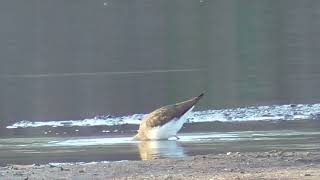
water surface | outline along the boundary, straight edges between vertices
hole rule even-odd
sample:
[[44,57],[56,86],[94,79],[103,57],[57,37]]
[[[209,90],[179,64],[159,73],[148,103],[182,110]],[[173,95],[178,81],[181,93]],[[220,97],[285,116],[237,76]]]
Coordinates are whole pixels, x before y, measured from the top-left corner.
[[316,0],[302,1],[298,0],[266,1],[245,0],[240,2],[236,0],[225,1],[221,0],[141,0],[75,1],[69,2],[46,0],[31,0],[23,2],[16,0],[5,0],[0,2],[0,37],[0,123],[8,125],[22,120],[43,121],[83,119],[106,114],[122,116],[149,112],[157,107],[181,101],[206,91],[206,95],[195,110],[223,109],[261,105],[320,103],[320,64],[319,60],[320,32],[320,2]]
[[[30,163],[132,160],[168,157],[179,157],[197,154],[216,153],[231,151],[255,151],[275,149],[288,150],[318,150],[319,144],[320,90],[320,33],[320,1],[282,0],[257,1],[253,0],[200,0],[142,0],[74,1],[30,0],[26,1],[10,0],[2,0],[0,7],[0,163]],[[135,134],[141,120],[145,114],[161,106],[182,101],[199,94],[205,90],[205,96],[199,103],[182,130],[181,140],[177,141],[145,142],[141,143],[129,140]]]
[[9,138],[0,140],[0,165],[13,164],[55,163],[76,162],[110,161],[133,160],[147,160],[161,158],[175,158],[193,155],[226,153],[229,152],[249,152],[277,150],[284,151],[320,151],[320,128],[316,129],[305,129],[297,131],[291,130],[267,131],[247,131],[224,133],[186,133],[180,134],[180,140],[150,141],[138,142],[140,141],[133,141],[131,136],[100,137],[75,137],[27,138]]

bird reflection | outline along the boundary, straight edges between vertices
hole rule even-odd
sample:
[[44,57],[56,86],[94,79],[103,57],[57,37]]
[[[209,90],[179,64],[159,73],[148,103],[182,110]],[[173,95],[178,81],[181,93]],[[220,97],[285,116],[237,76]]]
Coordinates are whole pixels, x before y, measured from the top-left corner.
[[142,160],[149,160],[161,158],[166,157],[184,157],[185,155],[183,147],[180,146],[177,141],[171,140],[167,140],[163,141],[141,141],[138,145],[139,153]]

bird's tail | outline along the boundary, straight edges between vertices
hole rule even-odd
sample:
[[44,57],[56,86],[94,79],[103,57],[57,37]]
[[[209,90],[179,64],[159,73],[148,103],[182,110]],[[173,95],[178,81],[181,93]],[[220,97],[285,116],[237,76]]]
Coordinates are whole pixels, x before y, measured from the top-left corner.
[[198,99],[200,100],[204,95],[204,92],[202,93],[198,96],[195,98]]
[[201,93],[199,96],[195,97],[190,100],[191,101],[193,102],[193,105],[197,103],[204,95],[204,93]]

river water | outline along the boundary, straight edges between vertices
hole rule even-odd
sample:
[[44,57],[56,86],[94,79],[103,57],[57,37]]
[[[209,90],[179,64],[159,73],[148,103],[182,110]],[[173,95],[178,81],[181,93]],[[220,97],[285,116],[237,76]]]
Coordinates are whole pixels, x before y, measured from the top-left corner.
[[179,134],[180,140],[174,138],[164,141],[152,141],[140,142],[132,139],[144,114],[137,114],[119,117],[109,115],[80,120],[48,121],[21,121],[1,129],[0,152],[0,166],[14,163],[19,164],[66,163],[82,163],[98,161],[147,160],[159,158],[174,158],[195,155],[234,152],[247,152],[276,150],[281,151],[320,151],[320,104],[291,104],[289,105],[255,106],[243,108],[216,110],[196,111],[189,115],[188,121],[184,126]]
[[[66,1],[38,0],[21,1],[15,0],[2,0],[0,4],[0,144],[0,164],[13,163],[78,162],[141,159],[182,156],[205,153],[216,153],[224,151],[268,150],[272,148],[291,148],[299,150],[305,147],[315,150],[314,145],[318,145],[320,89],[320,23],[320,1],[278,0],[261,1],[249,0],[238,1],[234,0],[144,0],[138,1],[126,0]],[[141,118],[147,113],[160,106],[175,103],[197,95],[205,91],[205,96],[196,107],[194,112],[182,130],[181,140],[155,143],[139,143],[128,140],[136,131]],[[142,149],[152,149],[145,153],[141,153]]]
[[0,152],[0,165],[17,164],[33,164],[56,163],[82,163],[106,161],[139,160],[148,160],[160,158],[175,158],[193,155],[226,153],[229,152],[239,152],[278,151],[320,151],[320,128],[311,128],[313,129],[291,130],[255,131],[248,131],[217,133],[184,133],[180,134],[180,140],[152,141],[139,142],[133,141],[131,137],[120,135],[109,137],[101,136],[79,137],[52,137],[30,138],[19,138],[1,139]]

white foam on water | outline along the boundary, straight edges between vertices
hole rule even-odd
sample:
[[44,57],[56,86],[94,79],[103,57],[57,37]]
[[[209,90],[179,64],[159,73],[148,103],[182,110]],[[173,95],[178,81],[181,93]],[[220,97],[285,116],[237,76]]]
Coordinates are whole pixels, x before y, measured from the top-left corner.
[[[218,141],[233,141],[250,140],[248,139],[255,140],[272,140],[276,139],[287,138],[291,136],[298,136],[305,135],[303,136],[312,135],[319,135],[320,132],[306,132],[290,130],[281,130],[279,131],[262,131],[258,133],[254,131],[229,132],[225,133],[216,132],[204,133],[184,133],[179,135],[179,140],[176,142],[186,142],[205,141],[209,141],[213,140]],[[102,145],[127,144],[134,144],[145,143],[147,142],[133,140],[132,137],[125,137],[109,138],[99,137],[97,138],[80,138],[70,139],[58,141],[50,141],[43,146],[74,146],[74,147]],[[170,140],[166,141],[151,141],[146,143],[154,143],[158,144],[165,143],[175,143],[177,140]]]
[[118,138],[93,138],[83,139],[79,138],[66,140],[58,141],[51,141],[45,146],[86,146],[103,145],[122,144],[127,143],[135,143],[138,141],[133,141],[133,138],[131,137],[120,137]]
[[[190,113],[187,123],[208,122],[221,121],[221,122],[244,121],[257,121],[284,120],[295,120],[320,119],[320,104],[295,104],[293,105],[282,105],[260,106],[245,107],[241,108],[215,110],[197,111]],[[135,125],[139,125],[145,114],[135,114],[130,116],[115,117],[107,115],[108,116],[99,116],[82,120],[49,121],[40,121],[34,122],[25,120],[12,124],[6,128],[18,128],[39,127],[43,126],[60,127],[83,126],[113,126],[127,124]]]
[[[179,141],[186,142],[208,141],[234,141],[253,140],[274,140],[287,139],[293,137],[291,136],[306,136],[304,137],[300,137],[300,139],[304,139],[314,135],[320,135],[320,132],[307,132],[303,131],[287,130],[281,130],[279,131],[259,131],[259,134],[255,131],[242,131],[238,132],[222,133],[215,132],[205,133],[188,133],[179,135]],[[293,138],[297,139],[297,137]]]
[[7,126],[8,129],[15,128],[39,127],[43,126],[60,127],[83,126],[102,126],[100,125],[110,126],[126,124],[140,124],[140,120],[143,116],[143,114],[134,114],[136,115],[128,116],[116,117],[112,117],[104,119],[98,116],[91,119],[77,120],[66,120],[62,121],[56,120],[58,121],[40,121],[34,122],[26,120],[21,121],[13,124],[14,125]]

